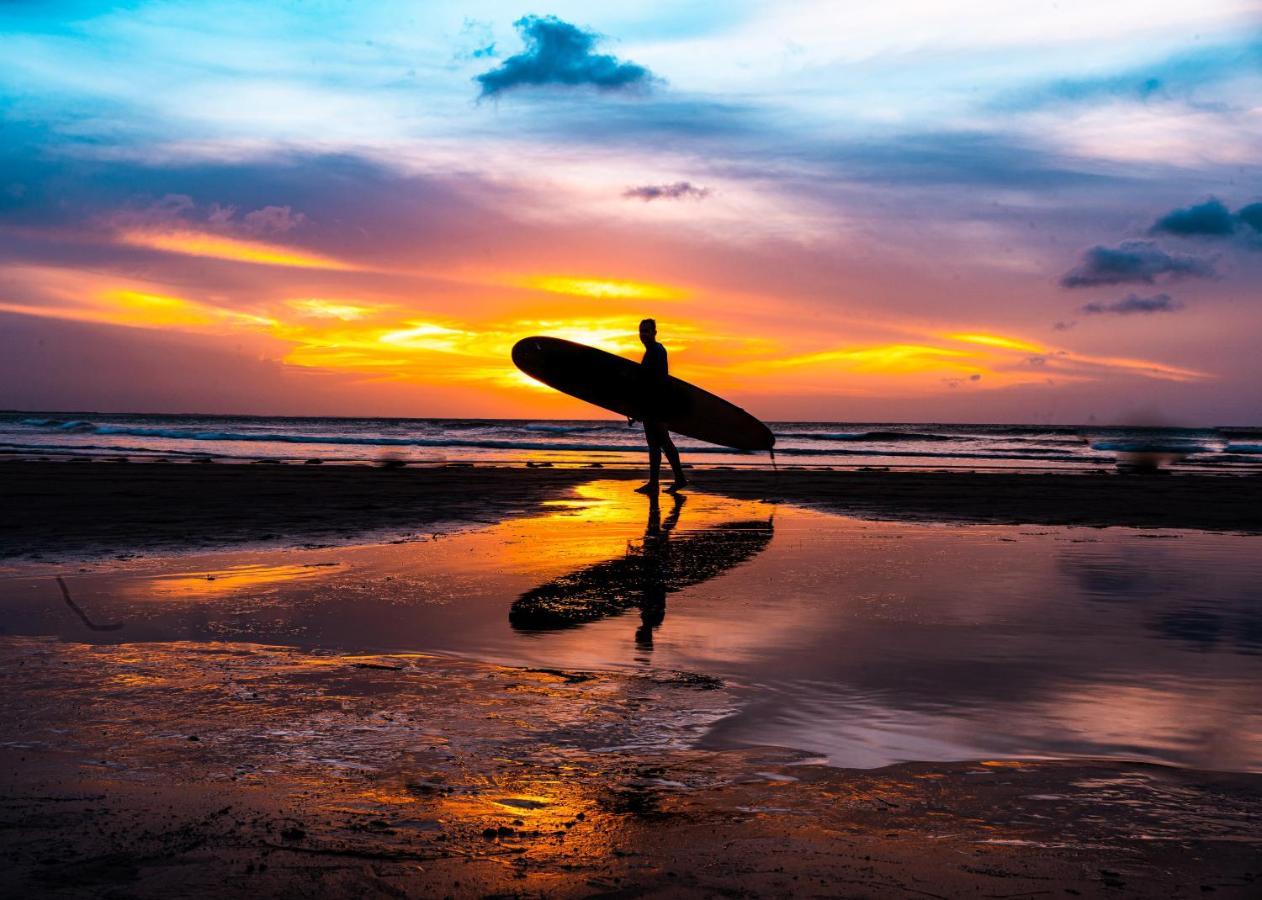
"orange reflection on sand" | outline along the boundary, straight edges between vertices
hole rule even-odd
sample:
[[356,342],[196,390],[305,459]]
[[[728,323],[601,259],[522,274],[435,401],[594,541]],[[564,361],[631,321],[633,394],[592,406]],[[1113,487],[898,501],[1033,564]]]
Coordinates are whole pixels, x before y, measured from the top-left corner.
[[143,580],[134,585],[132,592],[138,596],[189,599],[207,599],[229,595],[248,589],[298,580],[326,576],[336,564],[280,565],[244,564],[219,570],[194,573],[170,573]]

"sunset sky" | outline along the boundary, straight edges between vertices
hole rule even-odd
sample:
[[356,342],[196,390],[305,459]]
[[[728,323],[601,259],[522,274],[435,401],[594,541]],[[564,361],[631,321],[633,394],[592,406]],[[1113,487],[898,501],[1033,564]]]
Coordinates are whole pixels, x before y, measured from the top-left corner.
[[0,3],[0,408],[419,416],[589,417],[597,411],[529,383],[510,363],[511,344],[530,333],[563,336],[638,358],[637,321],[654,315],[676,374],[724,394],[765,419],[1262,424],[1262,1],[1131,0],[654,3],[150,2],[96,2]]

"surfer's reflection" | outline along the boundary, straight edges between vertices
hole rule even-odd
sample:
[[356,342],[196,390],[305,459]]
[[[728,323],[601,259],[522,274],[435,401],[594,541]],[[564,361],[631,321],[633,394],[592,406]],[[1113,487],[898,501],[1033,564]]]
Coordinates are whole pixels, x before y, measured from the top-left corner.
[[686,498],[680,493],[671,493],[672,508],[665,522],[661,521],[660,501],[656,494],[649,496],[649,515],[642,547],[642,569],[640,609],[641,623],[635,634],[636,645],[643,650],[653,650],[653,630],[664,621],[666,601],[666,560],[671,551],[669,536],[678,523]]
[[671,494],[671,508],[663,520],[658,496],[650,495],[645,533],[640,545],[629,545],[624,557],[586,566],[541,585],[521,595],[511,606],[509,621],[517,631],[538,632],[575,627],[639,607],[641,620],[635,634],[636,646],[651,651],[654,631],[664,620],[667,595],[711,579],[756,556],[769,544],[773,533],[773,519],[727,522],[701,530],[676,532],[686,498]]

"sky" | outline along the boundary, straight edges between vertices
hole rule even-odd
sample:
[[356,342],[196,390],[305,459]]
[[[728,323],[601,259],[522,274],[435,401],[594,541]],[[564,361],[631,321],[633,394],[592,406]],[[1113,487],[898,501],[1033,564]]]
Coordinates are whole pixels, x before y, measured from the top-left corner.
[[511,366],[511,344],[533,333],[570,338],[638,359],[638,320],[655,317],[675,374],[729,397],[763,419],[1208,425],[1262,422],[1262,0],[1101,0],[839,3],[810,0],[614,4],[491,2],[9,2],[0,2],[0,409],[479,417],[589,417],[599,412],[532,383]]

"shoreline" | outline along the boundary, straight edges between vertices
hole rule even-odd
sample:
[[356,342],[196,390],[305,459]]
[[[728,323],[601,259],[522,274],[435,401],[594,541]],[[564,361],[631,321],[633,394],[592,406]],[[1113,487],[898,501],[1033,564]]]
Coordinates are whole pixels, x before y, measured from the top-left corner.
[[[381,467],[365,465],[199,464],[0,460],[0,559],[46,561],[233,547],[403,538],[429,528],[487,524],[532,512],[591,480],[639,481],[644,477],[643,469],[480,466]],[[691,490],[753,500],[791,503],[861,518],[919,522],[1184,529],[1262,534],[1262,477],[1178,474],[1022,473],[937,470],[760,470],[697,468]]]

